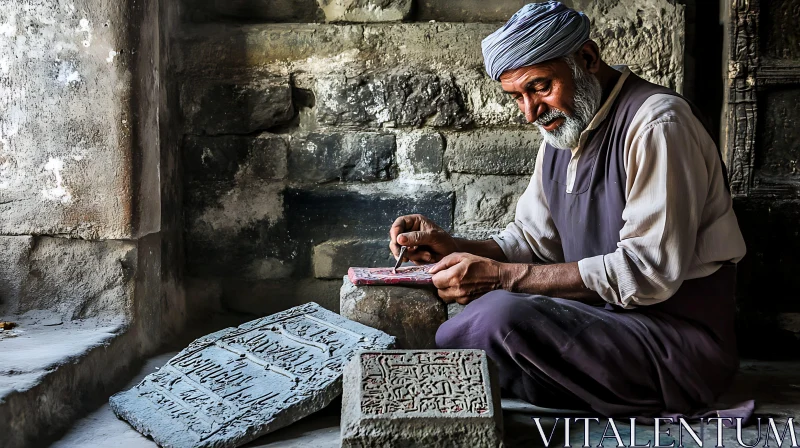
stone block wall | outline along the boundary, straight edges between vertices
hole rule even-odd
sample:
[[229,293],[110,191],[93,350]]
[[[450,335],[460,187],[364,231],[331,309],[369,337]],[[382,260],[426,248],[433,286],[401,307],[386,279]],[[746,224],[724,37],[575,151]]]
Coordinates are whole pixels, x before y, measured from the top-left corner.
[[137,347],[128,355],[129,359],[150,351],[181,328],[186,315],[180,275],[183,255],[179,203],[182,189],[175,186],[177,151],[170,155],[168,142],[178,137],[168,129],[166,82],[170,52],[165,42],[171,34],[169,20],[177,21],[177,8],[160,1],[136,2],[9,0],[0,0],[0,315],[7,317],[44,309],[57,312],[65,320],[92,318],[122,320],[130,330],[131,342]]
[[[520,1],[368,0],[201,0],[182,3],[182,30],[173,60],[178,79],[183,120],[181,150],[184,168],[185,230],[189,295],[213,295],[226,306],[243,312],[268,313],[313,300],[336,311],[342,272],[351,264],[389,265],[388,230],[394,218],[400,214],[423,213],[458,235],[483,238],[504,227],[513,217],[516,202],[528,183],[540,141],[539,132],[525,121],[514,105],[484,73],[479,43],[525,3]],[[583,10],[593,19],[593,34],[609,63],[628,65],[645,78],[681,90],[684,77],[684,5],[669,0],[576,0],[570,5]]]

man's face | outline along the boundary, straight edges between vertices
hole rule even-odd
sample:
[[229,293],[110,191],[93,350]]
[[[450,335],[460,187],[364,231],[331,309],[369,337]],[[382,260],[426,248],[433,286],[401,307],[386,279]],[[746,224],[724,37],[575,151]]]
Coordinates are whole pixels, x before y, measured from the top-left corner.
[[575,85],[570,67],[563,59],[557,59],[538,64],[505,71],[500,77],[501,86],[505,92],[511,95],[529,123],[538,123],[545,131],[552,131],[565,122],[563,117],[556,118],[544,123],[536,121],[541,117],[553,109],[569,114],[573,114]]
[[578,66],[576,61],[571,56],[507,71],[500,76],[501,88],[513,97],[529,123],[533,123],[538,126],[546,142],[557,148],[564,149],[571,149],[577,146],[581,132],[587,128],[592,118],[599,108],[602,96],[602,89],[597,78],[583,68]]

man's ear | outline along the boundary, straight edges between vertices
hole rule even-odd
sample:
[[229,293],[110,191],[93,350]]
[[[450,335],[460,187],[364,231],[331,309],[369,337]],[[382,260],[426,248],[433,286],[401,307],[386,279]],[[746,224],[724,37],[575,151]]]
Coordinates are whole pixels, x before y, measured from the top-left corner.
[[587,40],[576,53],[576,58],[588,72],[594,74],[598,72],[601,64],[600,53],[598,45],[592,40]]

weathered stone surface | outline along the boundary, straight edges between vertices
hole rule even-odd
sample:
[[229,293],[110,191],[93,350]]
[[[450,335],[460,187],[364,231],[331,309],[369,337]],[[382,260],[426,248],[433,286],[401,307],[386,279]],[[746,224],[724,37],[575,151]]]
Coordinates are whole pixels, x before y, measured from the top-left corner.
[[530,180],[530,176],[489,176],[453,175],[453,181],[456,191],[455,225],[456,231],[460,234],[470,234],[474,236],[476,231],[485,233],[482,237],[504,228],[514,219],[517,201],[527,187]]
[[338,313],[341,279],[332,280],[311,278],[258,280],[251,280],[233,277],[215,280],[221,285],[224,304],[227,309],[247,314],[267,315],[282,311],[292,306],[301,305],[308,302],[311,298],[323,308]]
[[0,143],[0,235],[49,234],[68,235],[88,239],[125,239],[133,237],[135,232],[131,211],[134,203],[131,187],[135,182],[130,157],[136,150],[132,139],[136,132],[135,111],[129,98],[137,91],[131,73],[141,73],[143,77],[149,70],[136,71],[136,61],[129,50],[140,50],[138,27],[139,15],[126,6],[87,0],[76,9],[60,3],[26,0],[0,0]]
[[173,358],[156,373],[150,375],[132,389],[112,396],[110,403],[114,412],[144,434],[152,436],[159,445],[177,447],[235,447],[296,421],[326,406],[341,393],[341,377],[344,366],[358,350],[379,350],[392,346],[393,338],[381,332],[347,320],[322,308],[313,302],[280,313],[208,335],[195,341]]
[[316,0],[228,0],[224,1],[216,0],[183,0],[181,5],[184,10],[185,17],[191,21],[196,22],[235,20],[270,22],[290,22],[297,23],[321,21],[323,17]]
[[385,332],[397,338],[397,347],[405,349],[422,349],[435,348],[435,334],[440,325],[447,320],[447,306],[437,295],[435,289],[427,287],[389,286],[356,286],[345,275],[340,294],[340,313],[344,317]]
[[496,175],[517,174],[533,174],[536,156],[542,141],[539,131],[530,124],[530,129],[524,130],[490,129],[483,129],[473,131],[447,134],[447,150],[445,156],[447,167],[450,172],[459,172],[475,174],[492,174]]
[[94,317],[112,319],[126,319],[133,299],[134,275],[136,271],[137,255],[136,245],[130,242],[108,241],[88,241],[60,238],[21,236],[17,237],[0,237],[0,315],[22,314],[34,310],[51,310],[66,320]]
[[[259,68],[286,75],[301,72],[316,78],[338,73],[351,77],[360,76],[365,72],[397,67],[418,72],[448,72],[471,83],[484,75],[480,41],[499,27],[501,23],[440,23],[436,22],[370,25],[271,24],[267,25],[250,24],[233,26],[217,25],[195,30],[182,37],[179,68],[188,73],[215,72],[221,67],[231,70]],[[593,20],[592,35],[599,43],[604,60],[610,64],[627,64],[646,79],[670,86],[681,86],[683,82],[684,36],[684,5],[664,0],[634,0],[626,3],[616,0],[585,1],[585,10]],[[491,103],[514,105],[499,94]]]
[[214,135],[223,134],[248,134],[253,132],[266,130],[286,123],[294,117],[291,88],[287,78],[260,78],[255,80],[197,80],[183,84],[180,99],[187,127],[190,133]]
[[443,160],[443,156],[445,148],[445,140],[439,132],[413,131],[398,135],[397,142],[397,162],[400,169],[404,172],[413,176],[416,175],[437,174],[442,171]]
[[[434,20],[444,22],[505,22],[524,5],[530,1],[524,0],[496,0],[489,3],[482,0],[418,0],[415,5],[414,19],[421,21]],[[566,0],[564,4],[570,4]]]
[[348,268],[352,266],[377,267],[393,265],[395,260],[388,248],[388,239],[375,239],[371,240],[355,239],[338,239],[324,242],[315,246],[313,250],[312,260],[314,276],[321,279],[338,279],[347,274]]
[[283,179],[287,172],[287,163],[288,143],[280,136],[268,133],[263,133],[256,136],[239,136],[235,135],[215,136],[200,136],[186,135],[183,148],[185,180],[189,183],[201,187],[210,182],[229,182],[246,179],[277,180]]
[[343,76],[331,76],[318,79],[315,91],[317,99],[317,117],[320,123],[327,125],[366,125],[419,126],[424,124],[430,126],[463,126],[471,121],[465,108],[462,95],[450,76],[415,72],[401,73],[384,73],[353,78],[347,78]]
[[398,185],[375,185],[374,188],[358,187],[358,189],[330,188],[310,190],[288,189],[284,197],[287,220],[292,223],[290,233],[293,238],[321,240],[336,238],[382,238],[386,236],[391,225],[397,217],[404,214],[419,213],[428,216],[445,229],[452,229],[453,193],[426,189],[413,189],[413,186]]
[[192,184],[187,192],[185,217],[187,262],[189,274],[200,276],[210,275],[221,276],[235,275],[250,279],[284,278],[290,275],[294,270],[292,256],[294,242],[288,238],[287,222],[284,218],[283,183],[250,180],[232,184],[224,182],[210,182],[200,185]]
[[411,10],[412,0],[316,0],[324,14],[326,22],[385,22],[400,21],[406,18]]
[[780,88],[764,92],[759,95],[759,118],[761,131],[759,136],[757,164],[755,168],[756,176],[796,180],[800,179],[800,112],[796,106],[800,101],[800,89],[796,88]]
[[685,32],[686,28],[685,5],[667,0],[633,0],[629,1],[609,0],[582,0],[573,2],[592,20],[592,29],[590,37],[598,43],[603,60],[611,64],[626,64],[637,74],[650,81],[681,92],[683,87]]
[[343,447],[392,446],[460,447],[502,447],[503,429],[499,390],[488,358],[482,350],[389,350],[360,352],[346,367],[345,372],[341,430]]
[[396,144],[394,134],[366,132],[354,133],[313,133],[304,138],[293,139],[289,158],[291,175],[293,180],[312,181],[322,183],[334,180],[351,181],[370,181],[387,180],[393,177],[392,166]]
[[466,306],[454,302],[447,305],[448,319],[451,319],[463,311]]

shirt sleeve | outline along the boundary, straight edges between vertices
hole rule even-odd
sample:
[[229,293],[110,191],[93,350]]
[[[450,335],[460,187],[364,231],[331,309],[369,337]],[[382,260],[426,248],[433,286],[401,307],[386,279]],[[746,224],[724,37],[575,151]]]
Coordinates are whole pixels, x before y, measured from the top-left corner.
[[626,138],[625,166],[627,175],[626,190],[626,204],[622,217],[624,221],[617,250],[612,253],[584,259],[578,262],[581,276],[587,287],[597,292],[607,301],[627,308],[661,302],[672,296],[680,286],[693,260],[699,224],[709,189],[709,173],[704,152],[709,150],[707,134],[684,100],[670,95],[659,95],[670,99],[656,98],[645,102],[632,123]]
[[504,231],[492,237],[502,249],[509,262],[518,263],[531,263],[539,261],[547,263],[558,263],[564,260],[560,237],[551,216],[542,185],[542,165],[545,145],[543,142],[537,154],[533,175],[527,188],[517,203],[514,221],[509,224]]

